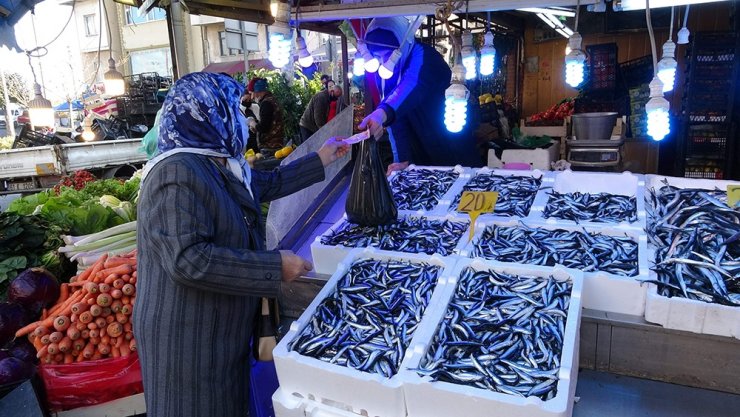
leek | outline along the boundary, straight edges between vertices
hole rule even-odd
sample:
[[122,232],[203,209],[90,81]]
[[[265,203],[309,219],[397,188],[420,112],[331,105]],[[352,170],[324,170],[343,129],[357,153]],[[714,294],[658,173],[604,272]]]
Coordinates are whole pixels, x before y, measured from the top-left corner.
[[126,223],[116,226],[110,228],[93,234],[87,235],[83,238],[75,242],[73,246],[79,246],[105,238],[117,235],[136,230],[136,221],[131,221],[133,222]]

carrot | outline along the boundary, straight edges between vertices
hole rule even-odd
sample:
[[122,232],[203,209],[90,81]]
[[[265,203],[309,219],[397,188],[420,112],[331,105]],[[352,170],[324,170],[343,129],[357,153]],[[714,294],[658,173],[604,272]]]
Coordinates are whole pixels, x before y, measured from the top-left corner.
[[106,319],[102,317],[98,317],[95,321],[97,328],[102,328],[106,326],[108,324]]
[[65,337],[59,342],[58,347],[60,352],[65,353],[71,350],[72,346],[72,341],[69,337]]
[[120,265],[113,267],[104,269],[96,273],[96,279],[103,279],[108,276],[112,274],[123,275],[132,273],[133,269],[130,263]]
[[42,326],[38,326],[33,332],[37,339],[39,339],[43,336],[50,333],[50,330],[47,328]]
[[104,269],[104,264],[108,257],[108,253],[104,253],[96,262],[90,269],[92,269],[89,276],[87,280],[93,282],[98,282],[97,277],[99,272]]
[[83,312],[88,310],[90,306],[87,303],[83,302],[77,302],[71,307],[71,311],[74,313],[79,315]]
[[70,293],[69,284],[65,283],[60,284],[60,295],[59,297],[54,304],[58,304],[62,303],[68,299],[70,295]]
[[112,336],[111,341],[114,347],[120,348],[120,347],[124,341],[124,339],[120,337],[113,337]]
[[113,347],[111,350],[111,354],[113,358],[116,358],[120,357],[120,349],[117,347]]
[[122,291],[119,289],[113,289],[110,294],[113,299],[120,299],[123,295]]
[[109,324],[107,328],[107,333],[112,337],[118,337],[122,335],[123,331],[123,326],[119,323],[118,322],[114,322],[114,323]]
[[84,339],[89,339],[89,334],[90,330],[89,329],[85,329],[81,331],[81,337]]
[[101,342],[102,343],[97,346],[98,350],[102,355],[106,355],[110,353],[110,346],[106,344]]
[[112,309],[109,307],[104,307],[103,309],[102,316],[105,317],[110,316],[112,313]]
[[70,323],[70,318],[67,316],[61,315],[56,317],[53,321],[53,325],[56,330],[60,332],[62,332],[66,331],[69,327],[71,322]]
[[47,318],[48,316],[48,311],[45,307],[43,310],[42,308],[42,312],[41,319],[43,320]]
[[98,328],[97,324],[94,321],[87,324],[87,329],[90,330],[94,330],[98,329]]
[[132,259],[126,257],[116,256],[117,257],[112,257],[106,260],[105,265],[104,264],[105,269],[108,269],[122,265],[131,265],[132,263]]
[[[129,274],[125,274],[127,275],[122,275],[120,278],[122,285],[121,283],[121,287],[130,281],[131,277]],[[118,281],[114,281],[114,286],[115,288],[115,283]]]
[[132,332],[132,326],[131,322],[128,322],[124,324],[124,331],[128,332]]
[[134,285],[130,284],[127,284],[123,286],[121,290],[122,291],[124,295],[129,296],[133,295],[135,293],[135,289]]
[[63,363],[66,364],[70,364],[74,362],[74,356],[71,354],[65,354],[64,357]]
[[130,305],[126,304],[124,305],[123,305],[121,309],[121,313],[128,315],[130,315],[132,312],[132,308]]
[[74,322],[76,329],[82,332],[83,330],[87,329],[87,325],[86,324],[79,321],[75,323]]
[[68,337],[73,341],[79,339],[81,335],[81,332],[75,327],[69,327],[66,332],[67,336]]
[[101,315],[102,313],[102,307],[96,304],[95,304],[91,306],[90,307],[90,311],[89,309],[90,314],[94,317],[97,317]]
[[42,336],[40,340],[43,345],[47,345],[51,343],[50,339],[50,335],[49,334],[45,334],[47,335]]
[[41,324],[41,323],[47,319],[40,321],[39,321],[32,323],[29,324],[16,331],[15,336],[17,338],[23,337],[36,330]]
[[57,343],[50,343],[47,347],[47,353],[50,355],[54,355],[58,353],[59,352],[59,348]]
[[107,326],[106,326],[99,329],[100,333],[101,340],[103,336],[108,336],[107,333]]
[[74,352],[78,352],[82,350],[85,347],[86,343],[84,339],[76,339],[78,340],[74,340],[72,345],[72,349]]
[[128,344],[122,344],[120,348],[121,355],[122,357],[126,357],[130,355],[131,352]]
[[129,343],[129,349],[133,352],[135,352],[137,349],[137,344],[135,339],[131,339]]
[[118,278],[120,279],[116,279],[112,284],[113,288],[118,289],[124,288],[123,287],[125,284],[126,286],[126,281],[123,280],[125,279]]
[[93,282],[89,282],[85,284],[84,289],[90,294],[96,294],[100,292],[98,284],[97,284]]
[[[101,344],[106,344],[110,345],[111,341],[111,337],[109,335],[105,334],[106,335],[101,335],[101,340]],[[101,334],[102,334],[102,328],[101,330]]]
[[97,329],[91,329],[89,333],[91,339],[96,338],[98,338],[100,335],[100,331]]
[[110,307],[113,313],[117,313],[121,311],[122,303],[120,300],[114,300],[111,305]]
[[110,292],[112,288],[111,285],[103,283],[102,283],[98,286],[100,293],[108,293]]
[[115,321],[115,316],[113,315],[110,315],[106,316],[106,321],[107,323],[111,323]]
[[97,298],[97,304],[102,307],[107,307],[111,305],[113,299],[112,298],[109,293],[101,293]]
[[100,344],[100,338],[98,337],[90,337],[90,339],[89,339],[92,344],[96,346],[99,344]]
[[84,298],[84,294],[79,290],[64,302],[60,304],[53,307],[49,312],[49,316],[68,315],[71,311],[71,307],[77,302]]
[[116,317],[116,321],[121,324],[124,324],[128,322],[128,316],[122,313],[117,313],[115,317]]
[[64,354],[62,353],[58,353],[53,357],[53,361],[58,364],[62,363],[64,359]]
[[41,342],[41,337],[37,337],[32,340],[32,343],[37,352],[38,351],[45,345]]
[[62,332],[57,331],[57,332],[52,332],[49,338],[50,342],[52,343],[56,343],[60,342],[63,338],[64,336]]
[[80,322],[85,324],[89,323],[93,320],[93,316],[92,315],[89,311],[84,311],[86,312],[81,313],[79,317]]
[[132,276],[130,280],[129,281],[130,284],[135,284],[137,283],[137,279],[136,276]]
[[88,343],[84,348],[82,352],[82,356],[86,359],[88,359],[92,358],[93,354],[94,354],[95,348],[94,344],[92,342],[88,342]]
[[46,355],[48,351],[49,345],[44,345],[37,353],[37,358],[40,358]]
[[128,341],[132,340],[134,337],[132,332],[126,332],[124,336],[124,339]]
[[116,281],[120,279],[120,276],[117,274],[111,274],[109,275],[102,281],[106,284],[111,285]]

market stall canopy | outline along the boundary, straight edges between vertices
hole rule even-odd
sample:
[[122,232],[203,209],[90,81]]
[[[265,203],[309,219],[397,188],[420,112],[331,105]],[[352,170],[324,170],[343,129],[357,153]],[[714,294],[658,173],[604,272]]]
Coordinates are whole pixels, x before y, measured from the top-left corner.
[[[202,72],[219,73],[225,73],[230,75],[234,75],[238,73],[244,73],[244,61],[232,61],[230,62],[212,63],[203,68]],[[252,60],[248,61],[250,67],[253,67],[258,69],[263,68],[271,68],[270,62],[264,59],[257,60]]]
[[17,44],[15,36],[14,25],[29,11],[33,9],[35,5],[44,0],[0,0],[0,47],[6,47],[12,50],[20,50]]
[[[62,112],[69,111],[70,103],[68,102],[64,102],[54,107],[54,110]],[[71,102],[73,112],[74,111],[80,111],[84,110],[84,106],[79,100],[75,100]]]
[[[259,23],[270,25],[274,23],[274,19],[270,11],[270,0],[180,0],[190,14],[199,15],[206,15]],[[146,0],[141,5],[140,12],[144,14],[154,7],[167,7],[171,2],[171,0]]]

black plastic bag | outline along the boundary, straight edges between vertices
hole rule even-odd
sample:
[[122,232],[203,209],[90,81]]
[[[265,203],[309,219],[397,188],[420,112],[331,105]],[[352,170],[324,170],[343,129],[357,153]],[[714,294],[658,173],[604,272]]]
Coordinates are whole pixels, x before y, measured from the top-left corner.
[[351,181],[345,209],[349,221],[364,226],[374,226],[390,224],[397,220],[398,213],[391,189],[385,174],[378,150],[378,146],[375,140],[371,138],[362,142],[359,156],[355,164]]

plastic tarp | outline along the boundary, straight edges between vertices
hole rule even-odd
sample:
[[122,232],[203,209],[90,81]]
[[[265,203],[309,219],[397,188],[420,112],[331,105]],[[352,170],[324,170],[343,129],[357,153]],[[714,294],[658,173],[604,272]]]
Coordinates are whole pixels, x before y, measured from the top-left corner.
[[33,9],[35,5],[44,0],[0,0],[0,47],[6,46],[10,49],[20,51],[16,42],[14,26],[27,12]]
[[[68,102],[64,102],[54,107],[55,112],[56,111],[63,112],[69,111],[69,104]],[[73,111],[81,111],[84,109],[84,105],[78,100],[75,100],[71,102]]]

